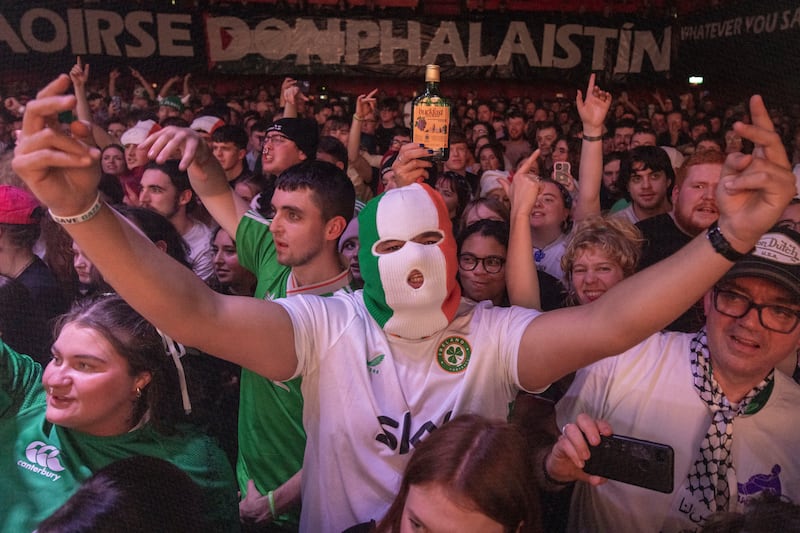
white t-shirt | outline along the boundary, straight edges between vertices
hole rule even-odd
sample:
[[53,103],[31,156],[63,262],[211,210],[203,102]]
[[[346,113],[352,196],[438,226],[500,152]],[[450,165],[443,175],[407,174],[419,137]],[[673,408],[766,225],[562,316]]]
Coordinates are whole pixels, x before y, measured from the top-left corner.
[[[556,408],[558,427],[575,420],[580,412],[609,421],[615,433],[671,445],[675,453],[674,492],[666,494],[614,481],[595,488],[581,482],[576,485],[570,513],[569,531],[657,532],[698,531],[706,517],[691,501],[687,480],[701,443],[711,424],[711,412],[694,388],[690,364],[689,344],[695,334],[669,332],[656,334],[623,354],[602,360],[578,371],[575,381]],[[777,488],[779,494],[800,502],[800,456],[797,452],[797,444],[800,440],[800,426],[796,423],[800,394],[800,387],[783,374],[776,372],[774,388],[766,405],[753,415],[736,417],[733,423],[732,458],[733,469],[729,469],[730,511],[741,511],[744,503],[765,488]]]
[[520,387],[517,372],[517,355],[521,338],[527,325],[539,312],[521,308],[502,308],[463,301],[458,313],[447,329],[425,339],[415,341],[387,336],[365,309],[361,291],[324,298],[300,296],[276,301],[286,308],[293,322],[298,363],[296,375],[303,375],[304,421],[307,437],[303,475],[301,530],[317,532],[339,532],[358,523],[381,518],[393,500],[401,482],[403,470],[416,444],[432,431],[457,414],[474,413],[503,420]]
[[633,224],[635,224],[640,221],[634,210],[633,203],[623,209],[612,214],[611,217],[614,218],[624,219],[627,220]]
[[[535,262],[538,270],[543,271],[561,281],[564,279],[564,273],[561,267],[561,259],[564,254],[567,244],[573,233],[562,234],[555,240],[540,250],[540,254],[541,258]],[[536,258],[538,249],[534,249],[534,258]]]
[[192,269],[198,277],[204,280],[208,279],[213,273],[213,260],[211,254],[211,242],[210,242],[213,229],[197,221],[193,221],[192,227],[182,236],[189,247],[189,253],[187,258]]

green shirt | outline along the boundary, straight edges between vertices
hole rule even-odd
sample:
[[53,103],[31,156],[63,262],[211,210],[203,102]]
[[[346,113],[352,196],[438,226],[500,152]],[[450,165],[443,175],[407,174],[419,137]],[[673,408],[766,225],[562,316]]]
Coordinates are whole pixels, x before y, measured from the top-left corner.
[[43,368],[27,356],[18,354],[0,341],[0,492],[0,532],[7,533],[29,532],[57,509],[96,471],[115,461],[136,455],[145,455],[167,460],[183,470],[200,486],[207,498],[204,506],[215,531],[239,531],[239,525],[234,478],[224,454],[212,441],[189,426],[183,427],[173,435],[161,434],[147,424],[136,430],[120,435],[108,437],[93,436],[52,424],[46,420],[46,396],[41,383]]
[[[302,468],[306,437],[302,422],[303,400],[300,389],[301,379],[297,378],[286,382],[274,382],[243,368],[241,375],[238,440],[238,452],[236,474],[242,498],[246,496],[247,482],[252,479],[261,495],[278,488]],[[348,289],[349,277],[347,268],[333,279],[306,287],[297,287],[291,275],[291,268],[278,263],[273,237],[269,229],[271,221],[250,210],[241,220],[237,229],[236,240],[239,263],[257,276],[256,297],[270,300],[298,294],[329,295],[342,288]],[[299,512],[291,512],[276,518],[276,522],[295,530],[299,523]]]

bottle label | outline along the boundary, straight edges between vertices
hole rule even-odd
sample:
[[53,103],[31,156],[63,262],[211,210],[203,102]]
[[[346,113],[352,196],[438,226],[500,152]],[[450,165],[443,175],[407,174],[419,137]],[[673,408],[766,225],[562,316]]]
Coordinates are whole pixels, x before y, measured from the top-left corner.
[[412,123],[413,127],[413,139],[415,143],[423,143],[427,148],[435,150],[446,149],[448,145],[448,137],[450,125],[450,105],[438,97],[430,97],[417,102],[413,109]]

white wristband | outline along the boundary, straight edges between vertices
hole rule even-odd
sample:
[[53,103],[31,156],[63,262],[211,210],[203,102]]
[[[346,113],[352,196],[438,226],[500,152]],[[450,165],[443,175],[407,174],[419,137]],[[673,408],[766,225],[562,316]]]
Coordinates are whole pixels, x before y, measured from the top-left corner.
[[91,219],[99,212],[103,204],[100,193],[98,192],[96,199],[90,208],[86,211],[78,215],[66,217],[57,216],[50,210],[48,210],[52,219],[59,224],[65,225],[82,223]]

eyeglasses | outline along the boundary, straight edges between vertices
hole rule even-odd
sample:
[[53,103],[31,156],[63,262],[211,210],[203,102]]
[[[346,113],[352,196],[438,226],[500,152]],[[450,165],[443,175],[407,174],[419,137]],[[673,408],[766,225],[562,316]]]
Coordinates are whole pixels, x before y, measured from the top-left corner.
[[800,231],[800,222],[789,219],[784,219],[786,220],[781,220],[776,223],[777,227],[790,229],[794,231]]
[[483,265],[484,270],[488,273],[493,274],[500,272],[504,268],[505,259],[501,257],[497,256],[478,257],[469,253],[465,253],[460,255],[459,256],[459,267],[466,271],[473,271],[479,263]]
[[279,146],[291,141],[288,137],[283,135],[278,134],[276,135],[271,135],[265,136],[262,145],[262,151],[270,142],[274,146]]
[[800,321],[800,310],[778,305],[757,304],[747,297],[736,292],[715,287],[713,291],[714,308],[722,314],[734,318],[740,318],[745,316],[752,308],[757,310],[760,324],[766,329],[780,333],[788,334],[792,332]]

